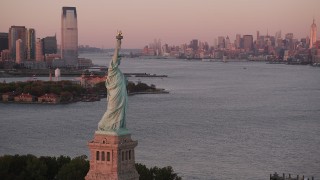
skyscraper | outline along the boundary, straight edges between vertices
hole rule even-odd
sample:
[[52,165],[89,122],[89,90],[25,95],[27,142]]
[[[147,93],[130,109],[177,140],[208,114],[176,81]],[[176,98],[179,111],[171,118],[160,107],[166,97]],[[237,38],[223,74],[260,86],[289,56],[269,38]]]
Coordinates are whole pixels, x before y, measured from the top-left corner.
[[37,62],[39,62],[43,61],[43,44],[41,39],[39,38],[37,38],[36,45],[36,58],[35,58]]
[[190,48],[191,48],[195,51],[199,50],[198,49],[198,46],[199,42],[198,44],[198,39],[193,39],[190,43]]
[[61,24],[61,37],[62,35],[61,44],[61,58],[65,61],[65,65],[68,66],[75,66],[77,65],[78,51],[78,34],[77,21],[77,17],[76,8],[74,7],[63,7],[62,9]]
[[316,42],[317,34],[317,27],[315,23],[315,21],[313,18],[313,22],[311,26],[310,33],[310,43],[309,48],[312,48],[314,43]]
[[225,48],[225,38],[223,36],[219,36],[218,39],[218,48]]
[[35,30],[31,28],[28,30],[27,39],[27,59],[30,60],[34,60],[35,58],[35,38],[36,40]]
[[0,52],[3,50],[8,49],[8,33],[0,33]]
[[15,52],[16,56],[15,61],[17,64],[23,63],[22,62],[24,59],[24,52],[23,43],[21,39],[17,39],[19,40],[16,40],[15,45],[16,43],[15,47],[16,53]]
[[225,40],[225,48],[230,49],[231,49],[231,45],[229,37],[227,36]]
[[240,47],[241,39],[241,35],[240,34],[236,34],[235,47],[238,49],[242,47]]
[[251,51],[253,48],[253,36],[251,35],[243,35],[243,46],[246,51]]
[[56,35],[52,36],[48,36],[44,38],[43,39],[43,54],[56,54],[57,52],[57,42]]
[[9,29],[9,38],[8,36],[9,44],[9,49],[12,59],[15,59],[16,57],[16,41],[19,39],[21,39],[22,42],[21,47],[21,54],[23,57],[23,59],[25,59],[26,51],[27,33],[27,29],[24,27],[26,26],[11,26]]

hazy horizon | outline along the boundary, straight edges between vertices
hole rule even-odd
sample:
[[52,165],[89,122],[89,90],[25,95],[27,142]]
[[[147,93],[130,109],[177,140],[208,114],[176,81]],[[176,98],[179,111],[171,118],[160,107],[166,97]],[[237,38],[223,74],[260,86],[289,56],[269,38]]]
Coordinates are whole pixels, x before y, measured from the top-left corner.
[[207,41],[211,46],[217,36],[229,36],[232,42],[235,38],[236,34],[244,35],[249,34],[256,37],[256,31],[260,31],[260,35],[266,35],[268,30],[269,35],[273,35],[281,29],[283,38],[286,33],[293,33],[295,38],[305,38],[309,35],[313,17],[318,27],[320,23],[320,0],[308,0],[304,1],[298,0],[270,0],[266,1],[258,0],[228,0],[224,1],[212,0],[204,0],[200,1],[192,0],[176,0],[172,1],[168,0],[156,1],[143,0],[127,1],[96,1],[76,0],[53,1],[33,0],[24,1],[12,0],[3,0],[0,9],[0,15],[1,19],[0,32],[7,32],[12,25],[24,26],[35,29],[37,38],[42,38],[56,34],[58,43],[60,45],[61,37],[61,12],[63,6],[77,7],[79,41],[79,45],[88,45],[103,48],[114,48],[116,31],[119,29],[123,31],[124,37],[123,48],[142,48],[147,45],[155,39],[161,39],[162,44],[166,43],[170,45],[178,45],[186,43],[193,39],[198,39],[201,41]]

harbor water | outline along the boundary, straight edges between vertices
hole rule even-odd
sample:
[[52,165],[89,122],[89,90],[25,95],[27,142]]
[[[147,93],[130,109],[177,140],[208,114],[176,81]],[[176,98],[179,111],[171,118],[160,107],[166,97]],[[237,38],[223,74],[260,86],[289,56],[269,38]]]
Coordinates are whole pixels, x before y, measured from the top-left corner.
[[[127,118],[127,126],[131,133],[134,140],[138,140],[138,145],[135,150],[137,163],[143,163],[149,167],[156,166],[160,167],[172,166],[175,172],[184,179],[218,179],[268,179],[270,174],[274,172],[320,178],[320,69],[309,66],[298,66],[279,64],[267,64],[263,62],[204,62],[197,60],[156,59],[123,59],[120,68],[124,73],[146,73],[169,76],[164,78],[154,77],[129,77],[129,81],[140,81],[168,90],[170,94],[155,94],[130,96]],[[67,155],[73,157],[81,155],[90,155],[86,143],[92,139],[98,123],[106,109],[106,99],[96,102],[79,102],[71,104],[57,105],[25,104],[0,104],[0,155],[9,154],[33,154],[39,156],[52,156]],[[92,59],[95,64],[104,65],[108,64],[110,57],[103,54],[81,54],[81,56]],[[7,81],[26,80],[23,78],[0,78]]]

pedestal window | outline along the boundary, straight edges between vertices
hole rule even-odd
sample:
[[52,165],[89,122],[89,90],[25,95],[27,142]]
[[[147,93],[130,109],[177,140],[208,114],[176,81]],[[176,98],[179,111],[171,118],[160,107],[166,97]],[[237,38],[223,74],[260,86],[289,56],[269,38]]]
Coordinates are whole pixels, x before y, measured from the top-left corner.
[[96,160],[99,161],[100,159],[100,152],[98,151],[96,151]]
[[105,161],[105,152],[103,150],[101,153],[101,160],[104,161]]
[[110,152],[107,152],[107,161],[110,161]]

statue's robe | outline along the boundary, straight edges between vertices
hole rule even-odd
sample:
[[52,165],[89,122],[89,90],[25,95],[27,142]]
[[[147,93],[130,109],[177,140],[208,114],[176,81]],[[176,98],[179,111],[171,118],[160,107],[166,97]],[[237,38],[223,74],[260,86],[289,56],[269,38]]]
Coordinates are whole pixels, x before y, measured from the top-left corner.
[[126,128],[126,119],[127,101],[128,97],[127,96],[127,91],[126,86],[127,82],[125,77],[118,67],[119,63],[118,65],[119,60],[114,63],[112,59],[111,61],[108,70],[108,76],[105,83],[107,90],[107,95],[108,101],[107,110],[100,121],[98,125],[98,129],[101,131],[117,131],[120,129]]

